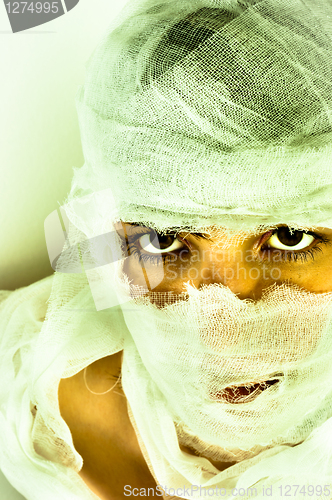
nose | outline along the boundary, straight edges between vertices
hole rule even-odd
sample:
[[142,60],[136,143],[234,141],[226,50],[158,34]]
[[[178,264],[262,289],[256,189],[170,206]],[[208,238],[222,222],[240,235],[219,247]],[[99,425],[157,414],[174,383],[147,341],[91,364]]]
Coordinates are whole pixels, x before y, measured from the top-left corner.
[[247,260],[243,258],[243,252],[233,252],[229,251],[222,263],[217,256],[210,256],[210,259],[205,259],[201,266],[201,272],[197,281],[196,286],[199,290],[204,285],[219,283],[227,287],[241,300],[250,299],[256,301],[261,299],[263,291],[274,283],[279,281],[271,276],[269,268],[257,259]]

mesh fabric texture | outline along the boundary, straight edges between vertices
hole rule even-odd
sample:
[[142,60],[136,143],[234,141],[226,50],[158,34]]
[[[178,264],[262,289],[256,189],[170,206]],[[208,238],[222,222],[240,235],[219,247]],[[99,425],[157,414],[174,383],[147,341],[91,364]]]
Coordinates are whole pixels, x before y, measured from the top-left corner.
[[[292,484],[315,485],[332,484],[331,441],[331,293],[315,294],[285,284],[271,287],[258,302],[242,301],[220,283],[196,291],[187,283],[182,295],[171,300],[163,294],[147,296],[126,279],[120,238],[115,238],[110,252],[119,256],[114,263],[94,267],[97,249],[92,244],[89,255],[82,253],[82,273],[70,273],[71,255],[67,252],[60,257],[54,278],[29,288],[27,305],[20,308],[15,320],[12,307],[18,307],[21,291],[5,302],[1,334],[4,353],[1,421],[2,451],[0,464],[9,480],[30,500],[58,499],[95,498],[78,478],[83,459],[75,450],[68,427],[60,417],[57,390],[60,378],[72,376],[96,360],[124,349],[123,382],[131,416],[147,461],[158,483],[176,488],[195,484],[204,487],[257,487],[259,499],[264,497],[263,486]],[[84,241],[115,231],[118,221],[134,222],[160,231],[209,231],[212,226],[237,240],[285,224],[294,229],[332,228],[332,171],[331,167],[332,133],[331,0],[273,0],[254,1],[131,1],[101,41],[88,63],[85,83],[76,97],[86,165],[76,171],[64,210],[67,218],[67,250]],[[227,387],[257,383],[257,397],[239,405],[219,402],[218,393]],[[44,301],[50,292],[45,322],[37,319],[32,329],[24,328],[29,302],[38,293]],[[235,463],[221,473],[211,462],[217,458]],[[272,377],[278,382],[260,393],[260,385]],[[13,468],[19,463],[25,475],[18,477]],[[183,451],[186,445],[194,448],[199,457]],[[191,498],[205,496],[196,491]],[[150,301],[162,301],[162,308]]]

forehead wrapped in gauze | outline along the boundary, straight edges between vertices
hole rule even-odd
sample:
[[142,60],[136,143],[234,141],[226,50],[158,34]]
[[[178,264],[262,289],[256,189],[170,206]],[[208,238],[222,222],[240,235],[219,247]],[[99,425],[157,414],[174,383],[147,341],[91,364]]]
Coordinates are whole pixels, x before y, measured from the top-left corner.
[[125,221],[135,220],[159,230],[169,225],[192,229],[204,224],[224,223],[235,229],[249,229],[260,223],[293,223],[332,226],[331,210],[332,170],[330,166],[331,151],[332,69],[330,63],[332,43],[324,10],[315,2],[261,1],[225,2],[221,1],[143,2],[132,12],[129,7],[120,25],[105,36],[89,62],[86,81],[76,96],[86,165],[75,173],[71,196],[111,187],[119,214]]

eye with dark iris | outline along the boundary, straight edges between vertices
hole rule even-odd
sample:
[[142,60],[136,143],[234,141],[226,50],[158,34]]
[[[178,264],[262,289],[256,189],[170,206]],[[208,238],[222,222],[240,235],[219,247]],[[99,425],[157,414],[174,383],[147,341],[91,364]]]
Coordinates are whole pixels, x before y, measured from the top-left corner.
[[[128,256],[132,256],[138,259],[140,263],[143,261],[158,265],[162,263],[172,262],[178,258],[184,252],[189,253],[192,245],[184,238],[180,237],[178,233],[171,230],[167,234],[162,234],[148,227],[133,223],[127,223],[128,227],[128,232],[123,239],[123,249],[128,252]],[[208,238],[205,234],[197,233],[189,233],[198,240]]]
[[152,253],[162,253],[163,251],[167,252],[171,252],[177,250],[184,247],[184,244],[175,237],[177,236],[168,234],[164,235],[159,235],[145,234],[139,238],[139,242],[141,247],[146,251]]
[[315,236],[310,233],[307,233],[303,231],[291,231],[289,227],[280,227],[275,231],[266,243],[268,248],[273,248],[281,250],[302,250],[310,246],[315,240]]

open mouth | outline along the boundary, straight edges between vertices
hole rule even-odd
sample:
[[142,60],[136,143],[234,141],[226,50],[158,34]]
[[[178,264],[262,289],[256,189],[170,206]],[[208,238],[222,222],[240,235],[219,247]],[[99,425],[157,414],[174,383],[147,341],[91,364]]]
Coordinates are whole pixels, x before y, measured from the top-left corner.
[[236,404],[240,404],[247,403],[253,401],[257,397],[265,390],[269,387],[279,382],[279,379],[272,379],[266,381],[254,383],[250,383],[244,386],[235,385],[227,387],[221,391],[216,392],[210,395],[213,400],[223,401],[229,403]]

